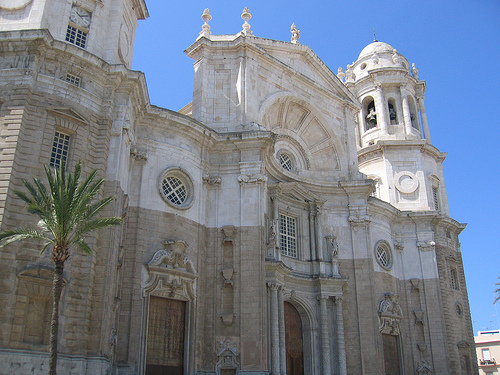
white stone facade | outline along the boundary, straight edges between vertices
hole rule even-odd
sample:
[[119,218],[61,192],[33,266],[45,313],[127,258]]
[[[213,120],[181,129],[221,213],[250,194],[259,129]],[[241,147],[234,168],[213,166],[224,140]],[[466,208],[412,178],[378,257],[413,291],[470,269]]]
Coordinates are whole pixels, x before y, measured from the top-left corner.
[[[403,56],[386,43],[375,42],[364,48],[355,64],[335,75],[308,47],[299,43],[300,31],[292,27],[292,43],[253,37],[246,8],[242,33],[231,35],[212,35],[206,21],[199,38],[185,51],[195,62],[193,102],[178,113],[150,105],[143,73],[129,70],[137,20],[149,16],[143,0],[82,1],[8,0],[0,3],[0,166],[0,217],[2,230],[33,222],[13,193],[32,175],[43,176],[43,166],[53,158],[56,134],[66,135],[68,165],[82,159],[87,172],[97,168],[106,179],[105,194],[116,197],[106,214],[124,217],[124,225],[97,233],[92,240],[94,251],[90,256],[74,253],[66,265],[60,329],[60,372],[71,374],[151,374],[161,370],[182,374],[428,374],[472,374],[478,371],[458,235],[466,227],[449,217],[442,166],[445,155],[432,145],[424,103],[425,84]],[[39,254],[39,243],[21,243],[2,248],[0,266],[2,308],[0,314],[0,374],[43,373],[48,364],[46,327],[50,297],[50,257]],[[164,315],[183,329],[165,328]],[[208,10],[202,19],[210,21]]]

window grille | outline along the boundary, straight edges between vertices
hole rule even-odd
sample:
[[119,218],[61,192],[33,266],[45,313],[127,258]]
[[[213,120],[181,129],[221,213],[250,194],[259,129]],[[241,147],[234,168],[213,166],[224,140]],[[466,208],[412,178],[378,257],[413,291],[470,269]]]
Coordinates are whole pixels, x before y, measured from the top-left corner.
[[53,167],[59,168],[63,160],[66,161],[68,155],[69,147],[70,136],[66,134],[56,131],[54,136],[51,155],[50,160],[50,166]]
[[176,177],[172,176],[168,176],[162,180],[162,189],[165,196],[170,202],[176,205],[182,205],[186,201],[187,195],[187,191],[186,187],[182,181]]
[[78,87],[80,87],[81,83],[81,77],[79,77],[75,75],[68,73],[66,76],[66,82],[67,82]]
[[392,268],[392,254],[389,246],[385,241],[381,241],[376,245],[375,250],[375,256],[378,263],[384,268],[388,270]]
[[288,256],[292,257],[297,258],[297,239],[296,222],[296,218],[285,215],[280,214],[280,234],[281,250],[282,254]]
[[68,25],[66,36],[66,41],[75,45],[79,47],[84,48],[86,47],[87,36],[87,32],[85,32],[70,25]]
[[280,153],[279,158],[280,163],[283,168],[288,171],[291,171],[293,166],[290,156],[284,153]]

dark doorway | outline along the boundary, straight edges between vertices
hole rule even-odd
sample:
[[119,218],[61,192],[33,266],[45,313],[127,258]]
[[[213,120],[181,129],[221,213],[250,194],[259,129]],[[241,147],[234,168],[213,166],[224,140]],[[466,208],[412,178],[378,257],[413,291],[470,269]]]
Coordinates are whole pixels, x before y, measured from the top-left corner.
[[285,322],[286,330],[285,328],[286,353],[287,375],[304,375],[303,343],[302,327],[302,323],[300,315],[296,308],[291,304],[285,301],[284,305],[285,315]]
[[397,342],[397,336],[384,334],[382,335],[383,341],[384,357],[385,371],[385,375],[400,375],[400,363],[398,347]]
[[184,375],[184,370],[183,366],[184,360],[184,344],[185,316],[186,302],[175,300],[151,296],[150,298],[147,349],[146,364],[146,375]]

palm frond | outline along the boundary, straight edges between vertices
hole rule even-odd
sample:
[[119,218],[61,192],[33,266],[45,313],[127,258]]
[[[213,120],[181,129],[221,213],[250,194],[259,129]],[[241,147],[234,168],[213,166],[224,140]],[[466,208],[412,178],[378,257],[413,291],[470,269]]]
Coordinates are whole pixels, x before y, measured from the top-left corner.
[[15,241],[26,239],[40,239],[51,242],[52,241],[46,234],[35,229],[29,228],[18,228],[16,229],[0,233],[0,247],[3,247]]
[[[494,293],[496,296],[494,300],[493,304],[498,303],[496,302],[500,301],[500,282],[495,283],[495,285],[499,287],[494,291]],[[500,277],[499,278],[500,280]]]
[[83,238],[79,238],[76,242],[75,240],[75,245],[76,245],[83,251],[87,254],[89,254],[93,251],[92,250],[88,244],[87,244]]
[[81,226],[75,229],[71,236],[69,240],[71,243],[76,242],[83,236],[88,233],[95,230],[112,226],[121,224],[122,219],[118,217],[111,217],[105,218],[96,219],[89,221],[83,222]]

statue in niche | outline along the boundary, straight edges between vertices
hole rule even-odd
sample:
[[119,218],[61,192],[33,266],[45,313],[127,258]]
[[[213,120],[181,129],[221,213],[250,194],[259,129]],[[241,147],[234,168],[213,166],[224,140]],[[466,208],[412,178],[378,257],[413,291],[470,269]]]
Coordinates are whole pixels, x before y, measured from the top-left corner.
[[402,309],[399,305],[398,300],[398,295],[391,293],[384,293],[384,299],[381,301],[379,309],[379,328],[381,333],[385,334],[396,335],[400,335],[400,322],[403,317]]

